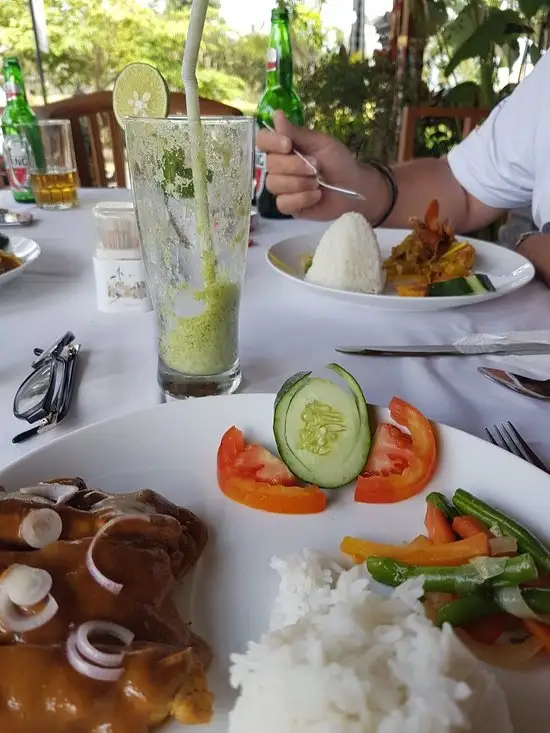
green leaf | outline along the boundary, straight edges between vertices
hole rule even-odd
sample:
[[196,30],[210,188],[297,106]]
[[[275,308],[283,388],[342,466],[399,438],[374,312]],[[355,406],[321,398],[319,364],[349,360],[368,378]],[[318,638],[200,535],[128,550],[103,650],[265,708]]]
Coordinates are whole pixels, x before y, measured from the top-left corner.
[[465,60],[475,58],[487,60],[492,57],[495,45],[504,45],[512,39],[509,37],[523,33],[529,34],[534,31],[522,22],[522,17],[516,12],[512,10],[501,10],[497,8],[491,8],[487,18],[456,51],[445,70],[446,77],[452,74],[459,64]]
[[512,69],[514,65],[520,56],[520,50],[517,38],[513,38],[502,46],[497,46],[496,48],[499,59],[499,67],[502,68]]
[[472,81],[466,81],[452,87],[446,91],[442,98],[442,102],[444,106],[455,107],[479,107],[480,93],[479,85]]
[[528,19],[535,17],[541,10],[550,8],[550,3],[546,0],[519,0],[518,4],[520,10],[524,15]]
[[450,21],[443,30],[443,35],[446,43],[454,50],[458,49],[474,32],[486,19],[489,13],[489,9],[485,3],[481,0],[471,0],[460,12],[454,20]]

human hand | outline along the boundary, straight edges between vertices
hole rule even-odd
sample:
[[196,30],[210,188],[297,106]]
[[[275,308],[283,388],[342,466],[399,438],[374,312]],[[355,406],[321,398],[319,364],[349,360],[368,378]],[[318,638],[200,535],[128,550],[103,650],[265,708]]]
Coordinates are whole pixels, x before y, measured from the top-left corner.
[[291,153],[293,145],[310,160],[329,183],[359,191],[364,187],[364,171],[351,152],[340,142],[326,134],[294,126],[286,118],[282,111],[276,111],[273,116],[273,123],[276,134],[263,128],[257,135],[258,148],[267,154],[267,175],[266,184],[269,191],[277,197],[277,205],[281,213],[317,220],[329,220],[334,219],[349,211],[362,211],[361,202],[352,200],[319,187],[314,173],[303,161]]

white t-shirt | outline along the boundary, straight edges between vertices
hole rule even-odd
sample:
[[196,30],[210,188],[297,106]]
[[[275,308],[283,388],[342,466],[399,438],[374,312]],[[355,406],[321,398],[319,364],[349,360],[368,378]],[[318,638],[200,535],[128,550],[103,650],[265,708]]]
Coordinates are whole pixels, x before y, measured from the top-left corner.
[[533,219],[538,228],[550,220],[550,52],[544,55],[534,69],[502,103],[495,109],[481,126],[473,131],[448,154],[448,162],[455,177],[466,191],[486,205],[503,209],[517,208],[532,203]]

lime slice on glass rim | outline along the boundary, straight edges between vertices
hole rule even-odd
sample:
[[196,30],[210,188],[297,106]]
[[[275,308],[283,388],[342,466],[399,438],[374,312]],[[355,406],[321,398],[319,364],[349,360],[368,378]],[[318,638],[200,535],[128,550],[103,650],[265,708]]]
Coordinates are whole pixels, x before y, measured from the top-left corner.
[[157,69],[149,64],[141,62],[135,62],[128,65],[121,71],[116,80],[113,91],[113,111],[120,126],[124,128],[126,117],[141,117],[166,118],[169,110],[169,90],[165,79]]

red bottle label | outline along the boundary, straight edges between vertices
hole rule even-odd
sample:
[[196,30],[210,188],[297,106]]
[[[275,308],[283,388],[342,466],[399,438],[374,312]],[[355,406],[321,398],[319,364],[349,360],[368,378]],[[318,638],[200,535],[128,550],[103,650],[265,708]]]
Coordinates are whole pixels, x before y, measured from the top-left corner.
[[7,81],[5,84],[4,89],[6,96],[8,102],[16,98],[21,92],[21,88],[13,81]]
[[30,191],[30,177],[27,153],[24,146],[18,137],[14,136],[10,136],[5,139],[10,141],[9,148],[5,145],[5,156],[6,170],[10,187],[18,191]]
[[277,70],[278,66],[278,51],[274,48],[270,47],[267,52],[267,71],[273,71]]

